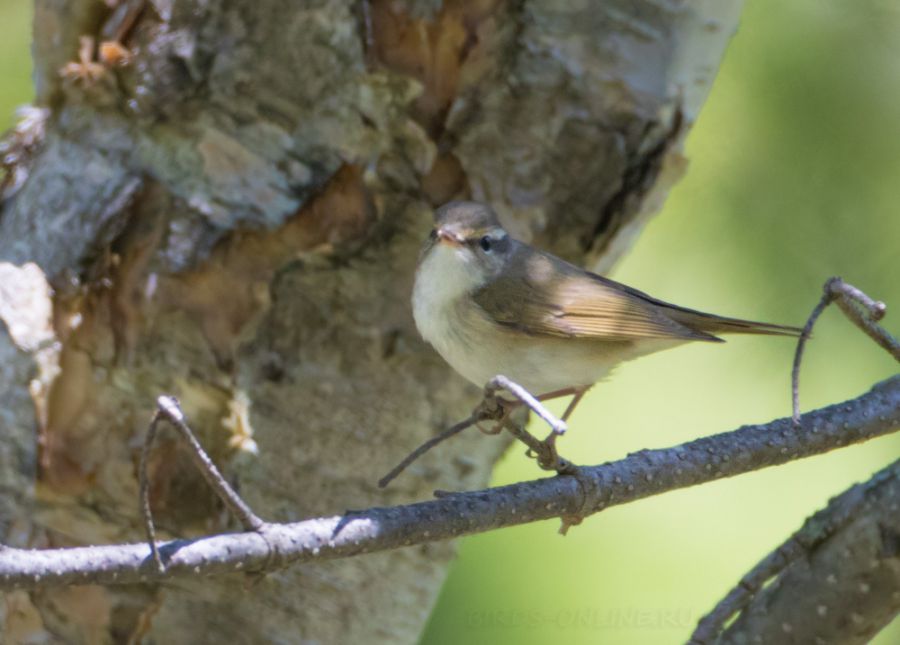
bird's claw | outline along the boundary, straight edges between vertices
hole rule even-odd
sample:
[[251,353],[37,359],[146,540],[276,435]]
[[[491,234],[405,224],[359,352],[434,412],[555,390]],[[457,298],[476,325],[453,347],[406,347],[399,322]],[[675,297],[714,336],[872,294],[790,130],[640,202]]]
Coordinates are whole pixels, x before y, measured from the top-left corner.
[[554,471],[561,475],[566,474],[571,474],[577,468],[573,463],[566,459],[561,457],[558,453],[555,440],[558,435],[556,432],[551,432],[551,434],[533,448],[531,448],[525,453],[530,457],[535,458],[538,464],[542,469]]

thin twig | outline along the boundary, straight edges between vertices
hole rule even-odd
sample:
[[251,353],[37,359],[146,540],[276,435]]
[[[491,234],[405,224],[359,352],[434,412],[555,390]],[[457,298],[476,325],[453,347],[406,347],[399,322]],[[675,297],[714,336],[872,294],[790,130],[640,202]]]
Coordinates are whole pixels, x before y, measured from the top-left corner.
[[[885,317],[886,309],[885,303],[873,299],[859,289],[845,282],[840,277],[831,277],[824,285],[822,298],[813,310],[800,335],[795,353],[792,369],[792,416],[794,427],[798,427],[800,423],[799,382],[800,368],[806,343],[810,337],[815,323],[828,305],[835,301],[848,318],[882,347],[888,351],[896,360],[900,361],[900,343],[875,322]],[[864,309],[865,315],[859,310],[858,305]]]
[[378,486],[382,488],[386,487],[410,465],[424,454],[437,445],[461,432],[471,426],[485,420],[505,420],[508,411],[505,406],[506,402],[502,400],[486,387],[483,397],[469,417],[437,435],[427,440],[410,453],[396,466],[387,474],[378,481]]
[[[862,330],[880,346],[890,353],[896,360],[900,361],[900,343],[890,334],[876,322],[884,317],[886,310],[885,303],[878,301],[872,301],[864,293],[845,283],[841,282],[833,287],[840,290],[846,297],[836,297],[836,303],[845,314],[849,318]],[[861,314],[854,302],[863,304],[868,317]]]
[[619,461],[580,469],[581,477],[595,480],[599,494],[585,507],[585,493],[576,477],[552,477],[492,489],[448,495],[438,500],[388,508],[373,508],[340,516],[312,519],[293,524],[265,524],[265,534],[258,531],[168,542],[158,545],[167,565],[164,572],[152,567],[147,544],[102,546],[47,550],[0,549],[0,591],[16,588],[41,588],[77,584],[124,584],[247,571],[264,572],[288,562],[334,559],[432,542],[561,516],[590,515],[608,507],[792,461],[881,436],[900,427],[900,375],[879,384],[860,397],[805,414],[801,428],[792,432],[790,417],[700,439],[671,448],[639,451]]
[[[832,532],[838,528],[833,516],[835,505],[831,503],[828,507],[808,520],[804,527],[766,557],[744,576],[734,588],[699,622],[690,642],[698,644],[711,642],[720,634],[729,618],[746,607],[767,581],[782,571],[793,561],[808,550],[804,540],[813,529],[820,535],[829,528],[823,524],[827,518],[833,525]],[[796,350],[792,370],[792,422],[795,429],[801,428],[801,417],[799,407],[799,371],[806,343],[817,320],[830,303],[835,302],[849,319],[900,361],[900,347],[892,336],[876,323],[886,314],[886,304],[873,299],[857,288],[846,283],[840,277],[832,277],[824,284],[822,297],[811,313],[801,333]],[[845,520],[850,516],[846,508],[842,516]]]
[[150,423],[142,450],[139,468],[139,479],[141,510],[147,539],[150,546],[152,559],[161,573],[165,570],[157,547],[155,530],[149,498],[149,478],[147,470],[151,448],[156,434],[159,422],[163,417],[158,409],[154,414]]
[[207,482],[233,515],[237,518],[245,530],[258,530],[266,523],[257,516],[227,482],[197,440],[185,421],[184,415],[174,397],[162,396],[158,400],[161,412],[173,425],[180,432],[191,448],[190,454],[194,462]]
[[540,455],[545,447],[544,443],[532,434],[522,425],[514,423],[511,421],[506,420],[505,428],[516,439],[527,446],[530,458],[533,453]]
[[799,375],[801,362],[804,354],[806,343],[811,336],[812,330],[818,318],[831,301],[833,297],[830,291],[826,288],[824,293],[820,301],[813,310],[802,331],[797,344],[792,369],[792,419],[795,427],[799,426],[800,422],[799,389]]
[[183,413],[176,399],[169,396],[160,396],[157,400],[158,409],[151,421],[143,449],[139,471],[140,481],[141,509],[153,559],[161,572],[164,568],[156,543],[151,509],[149,499],[149,478],[147,472],[147,465],[158,422],[163,419],[167,421],[178,431],[190,448],[189,453],[193,461],[206,481],[232,514],[236,517],[246,531],[259,531],[267,524],[256,515],[227,482],[197,440],[187,424]]
[[[378,487],[385,488],[410,465],[432,448],[475,424],[485,420],[500,420],[500,426],[510,431],[514,437],[523,442],[531,450],[542,456],[538,460],[543,468],[560,471],[572,466],[567,461],[560,459],[546,442],[542,442],[508,419],[509,408],[517,403],[504,400],[497,395],[500,390],[506,390],[550,425],[553,435],[566,432],[566,424],[550,413],[539,400],[522,387],[505,376],[497,375],[491,379],[485,387],[482,400],[469,417],[437,435],[427,440],[410,453],[387,474],[378,481]],[[551,452],[551,457],[543,457]]]
[[556,436],[553,432],[546,440],[540,440],[532,434],[523,426],[508,419],[503,419],[504,428],[512,434],[514,438],[526,445],[528,449],[526,455],[536,459],[540,467],[545,470],[555,471],[560,474],[573,474],[575,466],[571,462],[559,456],[551,439]]
[[446,430],[426,441],[408,455],[396,466],[391,471],[378,481],[379,488],[385,488],[411,464],[433,447],[459,433],[481,420],[481,418],[474,412],[468,418],[452,426]]

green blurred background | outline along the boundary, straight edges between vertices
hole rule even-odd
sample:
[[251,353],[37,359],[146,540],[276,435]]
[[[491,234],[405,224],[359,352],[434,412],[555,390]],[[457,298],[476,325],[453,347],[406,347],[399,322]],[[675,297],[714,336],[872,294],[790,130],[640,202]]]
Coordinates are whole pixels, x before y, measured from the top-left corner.
[[32,5],[28,0],[0,0],[0,130],[4,130],[13,124],[15,108],[30,101],[34,94],[31,78],[31,60],[30,53]]
[[[690,170],[614,276],[666,300],[719,313],[799,325],[805,320],[827,276],[840,275],[893,307],[885,326],[900,334],[900,215],[900,5],[892,0],[748,0],[740,29],[730,47],[711,96],[687,142]],[[684,641],[698,619],[751,567],[834,495],[900,456],[900,437],[893,436],[804,461],[607,510],[561,538],[553,521],[466,538],[422,640],[426,644],[479,643],[527,645],[562,640],[568,643],[670,643]],[[687,346],[624,366],[581,405],[562,444],[563,454],[581,463],[600,463],[642,448],[668,446],[700,436],[789,414],[789,375],[793,344],[787,339],[739,337],[722,346]],[[833,310],[823,315],[803,371],[802,405],[807,409],[852,397],[897,371],[896,363]],[[24,0],[0,0],[0,119],[5,127],[13,122],[13,109],[31,98],[29,46],[31,5]],[[497,485],[534,478],[542,474],[515,447],[495,471]],[[900,620],[877,638],[883,644],[900,642]]]
[[[686,143],[690,169],[613,277],[670,301],[723,314],[801,325],[819,298],[824,279],[837,274],[890,304],[886,328],[900,334],[900,3],[889,0],[747,0],[738,35],[732,41],[710,97]],[[560,538],[555,520],[463,539],[458,557],[422,640],[426,644],[683,643],[698,620],[757,562],[833,496],[900,456],[900,439],[897,435],[823,456],[603,511]],[[790,414],[789,375],[794,345],[788,338],[731,337],[726,345],[694,345],[642,359],[619,369],[612,380],[595,388],[574,416],[560,450],[580,463],[600,463],[643,448],[668,446],[751,422],[762,422]],[[804,364],[801,403],[806,410],[857,395],[898,370],[895,362],[834,310],[822,317]],[[542,476],[516,446],[497,468],[493,482],[503,484]],[[900,644],[899,620],[878,641]]]

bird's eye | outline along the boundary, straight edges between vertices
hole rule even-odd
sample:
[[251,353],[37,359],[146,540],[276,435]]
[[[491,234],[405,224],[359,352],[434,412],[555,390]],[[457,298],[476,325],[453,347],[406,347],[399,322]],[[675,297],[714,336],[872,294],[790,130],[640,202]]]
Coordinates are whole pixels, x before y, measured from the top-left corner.
[[493,244],[493,240],[488,236],[484,236],[479,240],[479,244],[482,250],[486,252],[490,252]]

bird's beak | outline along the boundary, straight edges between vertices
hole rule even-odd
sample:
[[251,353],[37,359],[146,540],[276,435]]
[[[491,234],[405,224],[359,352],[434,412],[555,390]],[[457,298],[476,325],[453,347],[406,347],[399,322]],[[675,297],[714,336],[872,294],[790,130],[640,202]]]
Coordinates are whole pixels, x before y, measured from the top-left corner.
[[447,244],[454,247],[458,247],[462,245],[464,241],[460,236],[445,229],[435,229],[435,235],[438,242]]

